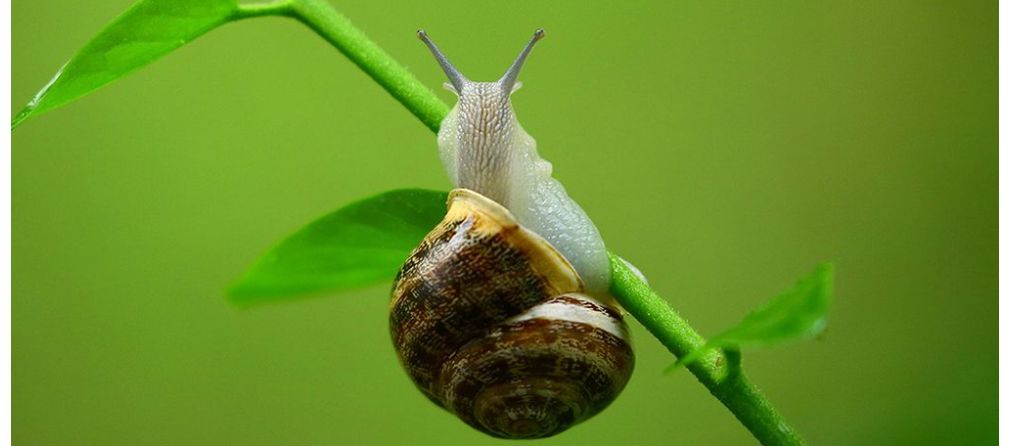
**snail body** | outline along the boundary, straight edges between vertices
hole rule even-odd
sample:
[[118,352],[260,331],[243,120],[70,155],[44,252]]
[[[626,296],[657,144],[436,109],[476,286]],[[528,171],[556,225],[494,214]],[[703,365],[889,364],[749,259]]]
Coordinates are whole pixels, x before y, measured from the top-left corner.
[[593,223],[550,174],[550,164],[537,155],[534,140],[519,127],[507,96],[515,89],[517,70],[543,31],[538,31],[503,78],[496,83],[476,83],[463,78],[423,33],[418,32],[447,73],[460,101],[443,123],[439,136],[440,157],[456,187],[450,194],[447,215],[408,257],[394,282],[390,316],[391,334],[399,359],[415,384],[427,397],[478,430],[501,438],[536,438],[554,435],[592,416],[607,406],[627,384],[634,362],[628,330],[619,310],[605,291],[609,286],[609,265],[598,266],[600,252],[607,261],[602,241]]
[[438,139],[440,157],[447,174],[456,186],[476,191],[509,209],[521,224],[545,238],[571,262],[592,292],[606,293],[610,284],[609,261],[603,241],[596,227],[578,204],[569,197],[563,185],[552,177],[553,165],[538,155],[536,141],[520,126],[510,101],[510,95],[522,85],[517,80],[518,73],[534,44],[545,35],[539,29],[502,78],[495,82],[475,82],[468,79],[452,66],[433,43],[425,37],[421,37],[432,51],[450,80],[445,87],[457,94],[459,100],[441,124]]

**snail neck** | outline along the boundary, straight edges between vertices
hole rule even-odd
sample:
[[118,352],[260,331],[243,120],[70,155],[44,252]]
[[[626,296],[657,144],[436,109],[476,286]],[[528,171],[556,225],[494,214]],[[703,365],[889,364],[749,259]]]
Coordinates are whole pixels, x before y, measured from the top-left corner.
[[455,158],[447,163],[446,168],[457,186],[475,191],[500,203],[507,203],[512,192],[510,188],[515,152],[513,148],[516,127],[516,118],[509,100],[509,92],[503,91],[500,82],[467,82],[459,93],[459,100],[451,115],[443,124],[442,128],[446,133],[445,138],[454,140],[445,142],[454,147],[454,154],[444,154],[443,159],[447,156]]

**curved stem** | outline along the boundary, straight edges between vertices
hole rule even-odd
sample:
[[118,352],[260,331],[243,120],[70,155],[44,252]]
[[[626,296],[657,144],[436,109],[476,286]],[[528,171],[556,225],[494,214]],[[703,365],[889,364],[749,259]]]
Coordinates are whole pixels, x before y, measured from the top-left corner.
[[[433,131],[437,132],[441,122],[450,108],[407,70],[323,0],[283,0],[272,4],[243,6],[240,10],[240,17],[267,15],[281,15],[294,17],[314,30],[364,71]],[[712,350],[687,367],[702,384],[733,413],[740,422],[764,445],[803,445],[802,439],[741,370],[739,352]],[[673,310],[671,306],[654,292],[616,256],[611,253],[611,265],[614,275],[611,291],[620,303],[673,354],[679,358],[704,345],[706,340]]]
[[406,69],[356,27],[344,16],[338,12],[324,0],[294,0],[292,6],[292,15],[325,39],[373,79],[403,105],[431,130],[437,132],[439,125],[449,110],[448,106]]
[[[739,351],[712,350],[686,366],[702,384],[731,411],[742,424],[764,445],[803,445],[803,440],[774,408],[768,400],[746,376],[741,369]],[[613,277],[611,292],[624,308],[649,330],[671,353],[680,358],[705,345],[706,340],[663,299],[646,284],[616,255],[610,254]]]
[[283,16],[290,15],[292,6],[291,0],[278,0],[273,2],[263,3],[240,4],[235,11],[234,16],[236,20],[241,19],[273,15],[276,16]]

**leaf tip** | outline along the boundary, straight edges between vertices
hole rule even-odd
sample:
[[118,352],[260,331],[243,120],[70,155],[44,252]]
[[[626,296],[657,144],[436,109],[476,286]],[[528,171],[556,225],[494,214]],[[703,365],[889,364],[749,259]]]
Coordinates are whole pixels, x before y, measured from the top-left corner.
[[236,279],[226,286],[223,291],[225,300],[236,307],[245,308],[252,306],[263,297],[263,292],[250,277],[251,276],[249,272]]
[[229,303],[235,306],[244,308],[249,306],[248,297],[249,297],[242,288],[241,284],[237,283],[228,286],[224,291],[224,297]]
[[830,285],[833,279],[835,267],[832,262],[822,262],[815,267],[815,275],[819,277],[822,282],[825,282]]
[[11,131],[12,131],[31,116],[34,109],[34,106],[29,105],[24,108],[12,119],[11,126]]
[[835,268],[833,262],[825,262],[817,265],[814,273],[821,296],[824,300],[830,304],[833,299],[834,289],[834,274]]

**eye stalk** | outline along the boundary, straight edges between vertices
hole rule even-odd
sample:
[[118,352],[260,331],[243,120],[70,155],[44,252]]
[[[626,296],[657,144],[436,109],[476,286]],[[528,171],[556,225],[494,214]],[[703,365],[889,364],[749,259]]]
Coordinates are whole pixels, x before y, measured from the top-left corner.
[[[424,30],[418,30],[417,33],[418,38],[425,43],[447,76],[451,84],[457,93],[462,93],[464,85],[470,82],[457,68],[453,66],[442,52],[428,36]],[[518,75],[524,63],[526,58],[531,51],[535,43],[544,37],[545,33],[543,29],[537,29],[533,36],[512,64],[504,74],[497,82],[505,92],[511,92],[514,88],[516,84]]]
[[471,82],[451,64],[445,56],[429,37],[424,30],[417,30],[417,37],[426,44],[447,76],[450,82],[458,94],[462,93],[464,84]]
[[513,63],[498,82],[501,86],[503,91],[507,92],[511,92],[515,85],[519,73],[527,56],[531,51],[535,43],[544,37],[545,33],[543,29],[537,29],[531,39]]

